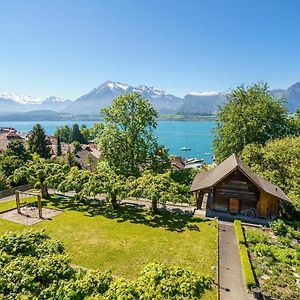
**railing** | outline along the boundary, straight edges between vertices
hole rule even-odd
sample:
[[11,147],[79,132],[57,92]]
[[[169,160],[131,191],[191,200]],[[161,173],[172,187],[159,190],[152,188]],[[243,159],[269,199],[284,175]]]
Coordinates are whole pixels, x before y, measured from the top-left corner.
[[0,192],[0,199],[6,197],[13,195],[14,195],[17,190],[22,191],[26,191],[33,188],[34,186],[34,184],[30,183],[28,184],[27,184],[19,186],[9,189],[1,191]]

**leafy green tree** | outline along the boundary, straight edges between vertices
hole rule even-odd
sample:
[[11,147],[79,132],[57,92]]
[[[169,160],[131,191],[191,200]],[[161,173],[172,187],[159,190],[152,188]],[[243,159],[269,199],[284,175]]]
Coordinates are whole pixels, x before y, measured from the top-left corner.
[[294,136],[300,136],[300,109],[297,109],[294,115],[292,115],[289,119],[289,135]]
[[245,146],[252,143],[265,144],[268,140],[284,136],[288,134],[289,128],[286,108],[282,104],[283,100],[278,100],[273,97],[266,83],[258,83],[248,87],[242,85],[231,92],[228,97],[228,102],[218,109],[217,116],[217,125],[215,131],[214,147],[216,156],[218,161],[222,161],[233,153],[239,154]]
[[105,122],[101,129],[99,139],[99,143],[102,159],[106,160],[113,169],[119,174],[126,176],[138,176],[143,169],[148,169],[157,168],[157,162],[164,164],[164,155],[159,159],[156,157],[162,152],[159,147],[156,139],[153,134],[153,131],[157,125],[156,120],[158,113],[148,101],[138,93],[127,93],[115,98],[111,107],[101,109],[101,115]]
[[59,184],[58,189],[63,192],[75,191],[76,193],[76,198],[83,199],[84,199],[85,193],[84,195],[83,189],[85,185],[89,180],[91,176],[91,172],[87,170],[82,170],[77,167],[72,167],[70,171]]
[[67,165],[61,165],[56,163],[48,162],[43,159],[39,159],[34,161],[30,161],[23,166],[15,170],[12,176],[12,180],[16,182],[20,181],[21,179],[26,178],[30,182],[35,183],[35,188],[39,188],[41,192],[43,198],[49,198],[48,187],[57,188],[64,178],[69,169]]
[[137,197],[142,197],[147,199],[152,202],[152,211],[155,213],[158,209],[158,202],[163,203],[170,202],[174,203],[179,202],[185,202],[184,200],[183,191],[184,187],[171,179],[168,173],[160,174],[156,174],[149,171],[145,171],[141,176],[132,182],[131,187],[131,195]]
[[13,140],[8,144],[7,148],[4,153],[5,156],[14,156],[21,160],[22,160],[25,162],[30,159],[30,155],[28,151],[26,149],[23,142],[19,140]]
[[79,126],[76,122],[72,127],[71,141],[73,142],[76,141],[80,143],[81,144],[87,143],[86,142],[86,141],[83,134],[82,133],[79,128]]
[[[256,172],[276,184],[286,192],[293,202],[295,209],[300,213],[300,178],[299,174],[300,166],[300,137],[286,137],[286,138],[271,140],[266,143],[265,146],[253,144],[250,144],[245,147],[241,154],[241,158]],[[287,213],[292,213],[291,207],[288,207]]]
[[73,144],[75,153],[81,150],[82,150],[81,144],[77,141],[73,141],[72,144]]
[[61,140],[61,142],[70,143],[72,142],[72,137],[71,139],[72,133],[72,128],[68,127],[70,126],[65,125],[65,126],[58,127],[54,133],[54,136],[57,137],[59,136]]
[[56,151],[57,149],[56,153],[57,151],[57,156],[61,156],[62,155],[61,142],[59,134],[57,137],[57,147]]
[[0,191],[7,189],[9,185],[8,184],[7,178],[4,173],[0,171]]
[[24,165],[25,162],[21,159],[14,155],[10,156],[3,155],[0,160],[0,171],[2,172],[8,177],[13,174],[14,171],[20,167]]
[[44,130],[40,124],[36,124],[30,132],[28,141],[29,149],[31,153],[36,153],[41,157],[46,159],[51,157],[51,152],[47,138]]
[[95,196],[99,194],[105,194],[106,200],[110,202],[113,209],[115,209],[118,207],[118,203],[125,198],[128,194],[128,185],[126,181],[123,177],[119,175],[109,166],[107,162],[102,162],[98,164],[98,165],[95,171],[91,173],[88,182],[85,184],[82,192],[86,195],[90,195]]

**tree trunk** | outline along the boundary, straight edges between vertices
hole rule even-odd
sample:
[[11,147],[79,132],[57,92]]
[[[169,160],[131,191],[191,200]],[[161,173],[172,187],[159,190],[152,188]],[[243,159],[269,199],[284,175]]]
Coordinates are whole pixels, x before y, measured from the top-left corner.
[[156,213],[158,209],[158,204],[157,200],[152,200],[152,212]]
[[46,199],[50,197],[49,196],[48,189],[46,184],[41,184],[41,190],[42,198]]
[[112,208],[115,209],[119,206],[118,205],[116,197],[114,197],[116,196],[112,197],[111,202]]

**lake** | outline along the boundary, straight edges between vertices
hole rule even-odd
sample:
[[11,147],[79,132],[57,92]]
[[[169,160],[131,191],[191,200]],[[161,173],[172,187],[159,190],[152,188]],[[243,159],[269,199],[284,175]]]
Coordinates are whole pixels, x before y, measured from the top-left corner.
[[[182,156],[186,158],[203,158],[207,162],[211,162],[213,154],[212,145],[212,141],[213,137],[212,130],[215,126],[215,122],[199,122],[177,121],[159,121],[157,129],[155,131],[155,135],[157,136],[159,143],[164,145],[168,149],[170,154],[175,155]],[[12,121],[10,122],[0,122],[0,127],[12,127],[21,132],[29,132],[35,124],[37,122],[31,121]],[[41,121],[40,123],[44,128],[48,135],[52,135],[57,127],[65,125],[72,126],[74,121]],[[80,125],[84,124],[88,127],[91,127],[97,121],[76,121]],[[192,149],[189,151],[181,151],[180,147],[188,147]]]

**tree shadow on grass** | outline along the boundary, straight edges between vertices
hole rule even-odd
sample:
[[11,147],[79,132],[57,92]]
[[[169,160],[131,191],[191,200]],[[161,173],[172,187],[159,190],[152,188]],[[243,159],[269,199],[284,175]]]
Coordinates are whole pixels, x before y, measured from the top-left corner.
[[182,232],[187,230],[192,231],[201,231],[201,227],[197,226],[201,223],[206,223],[211,226],[213,226],[211,220],[203,218],[195,218],[183,213],[173,212],[160,210],[157,214],[153,214],[148,210],[144,209],[142,205],[129,205],[123,204],[114,210],[104,202],[100,205],[93,205],[90,201],[85,203],[76,201],[72,198],[59,199],[55,198],[51,198],[49,201],[53,207],[64,210],[72,210],[82,212],[88,217],[102,216],[106,218],[113,219],[120,223],[128,221],[134,224],[142,224],[154,228],[164,228],[169,231],[178,232]]

